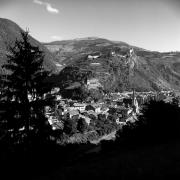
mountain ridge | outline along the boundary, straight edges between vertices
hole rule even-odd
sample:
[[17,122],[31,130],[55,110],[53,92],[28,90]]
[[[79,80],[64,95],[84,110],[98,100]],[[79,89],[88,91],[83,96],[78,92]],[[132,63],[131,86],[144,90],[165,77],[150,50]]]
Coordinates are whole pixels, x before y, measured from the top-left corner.
[[117,40],[112,40],[107,38],[99,37],[95,37],[91,36],[93,37],[89,36],[91,37],[87,36],[89,37],[85,37],[70,39],[66,39],[54,41],[44,42],[40,42],[46,46],[49,45],[60,45],[65,43],[77,41],[88,40],[101,40],[99,39],[105,40],[111,42],[113,42],[115,44],[121,44],[119,43],[125,44],[135,48],[150,52],[166,53],[176,52],[179,53],[180,51],[180,49],[178,52],[177,50],[171,51],[173,50],[165,51],[151,50],[140,47],[136,45],[129,45],[131,43],[127,43],[123,41]]
[[[21,39],[21,31],[25,31],[23,29],[14,22],[8,19],[0,18],[0,68],[2,64],[6,63],[6,54],[8,53],[8,49],[7,47],[11,45],[12,47],[16,39]],[[57,69],[54,61],[55,57],[47,48],[35,39],[30,35],[29,38],[31,44],[35,46],[37,46],[43,51],[45,56],[44,61],[44,65],[45,69],[55,72],[56,72],[56,68]]]
[[[91,70],[94,78],[98,79],[105,89],[114,88],[113,91],[118,91],[123,83],[126,84],[128,80],[128,88],[130,89],[134,88],[137,90],[143,91],[167,89],[171,89],[180,90],[180,52],[161,52],[145,50],[145,49],[130,45],[124,42],[118,41],[113,41],[102,38],[95,37],[79,38],[81,39],[57,41],[49,43],[43,43],[43,45],[32,37],[30,35],[30,41],[32,45],[39,46],[41,50],[45,53],[45,57],[44,66],[49,70],[56,73],[69,66],[76,66],[85,71]],[[11,20],[0,18],[0,66],[6,62],[7,45],[10,44],[12,45],[15,40],[20,38],[20,32],[23,30],[18,25]],[[133,48],[133,53],[130,57],[130,52]]]
[[[45,45],[49,50],[55,54],[58,60],[58,63],[62,64],[63,67],[71,66],[72,65],[84,68],[88,70],[93,68],[97,78],[99,78],[99,80],[103,79],[103,75],[99,76],[98,73],[102,73],[102,70],[105,74],[109,74],[109,65],[105,64],[105,62],[110,63],[112,60],[116,67],[112,67],[115,69],[116,68],[120,71],[121,68],[118,66],[121,66],[119,62],[127,61],[134,62],[134,77],[130,79],[130,84],[129,88],[134,88],[143,91],[167,89],[173,89],[180,90],[180,52],[162,52],[145,50],[145,49],[130,45],[126,43],[122,42],[116,42],[100,38],[101,39],[93,39],[89,40],[85,38],[86,39],[62,41],[47,43]],[[112,74],[111,81],[113,78],[115,82],[112,86],[116,85],[121,77],[120,76],[120,72],[115,75],[113,71]],[[92,55],[99,52],[102,56],[93,60],[94,64],[88,59],[88,55]],[[117,57],[104,57],[104,55],[112,52],[113,51],[117,51]],[[131,48],[134,50],[134,54],[131,58],[127,56]],[[122,57],[124,53],[127,58]],[[99,62],[101,65],[97,67]]]

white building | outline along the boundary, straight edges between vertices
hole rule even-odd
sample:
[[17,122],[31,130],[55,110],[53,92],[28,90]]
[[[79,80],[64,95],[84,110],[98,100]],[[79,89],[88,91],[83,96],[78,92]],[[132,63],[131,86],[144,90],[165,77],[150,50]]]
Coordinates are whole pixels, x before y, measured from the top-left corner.
[[94,78],[87,80],[87,85],[88,89],[97,89],[98,87],[102,87],[102,86],[98,79]]

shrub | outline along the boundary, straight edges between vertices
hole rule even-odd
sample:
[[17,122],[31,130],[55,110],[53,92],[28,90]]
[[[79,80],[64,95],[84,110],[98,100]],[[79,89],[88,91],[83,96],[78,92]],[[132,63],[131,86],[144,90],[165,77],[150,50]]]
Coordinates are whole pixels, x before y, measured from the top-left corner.
[[74,121],[70,119],[68,119],[64,121],[64,129],[63,130],[66,134],[71,135],[77,132],[77,123]]
[[125,139],[134,143],[141,142],[139,143],[154,142],[164,141],[168,140],[178,138],[180,137],[180,108],[176,105],[168,103],[166,103],[162,101],[150,101],[149,103],[144,106],[142,110],[142,114],[138,116],[138,120],[134,123],[128,123],[123,127],[122,132],[118,132],[118,133],[121,138],[125,138]]
[[99,137],[98,133],[96,132],[91,132],[93,133],[88,134],[88,139],[87,137],[88,141],[90,141],[97,140]]
[[83,133],[87,130],[88,126],[88,125],[85,120],[84,118],[81,118],[78,120],[77,129],[79,132]]

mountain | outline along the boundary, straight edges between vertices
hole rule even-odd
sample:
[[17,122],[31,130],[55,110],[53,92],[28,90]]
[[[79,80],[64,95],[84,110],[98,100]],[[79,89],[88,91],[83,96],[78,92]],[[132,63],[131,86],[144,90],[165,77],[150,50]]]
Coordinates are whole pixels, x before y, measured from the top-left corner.
[[[10,20],[6,19],[0,18],[0,66],[6,62],[6,55],[8,52],[7,48],[10,44],[12,47],[16,39],[21,39],[21,37],[20,32],[23,31],[17,24]],[[32,37],[30,35],[30,41],[32,45],[37,46],[43,51],[45,56],[44,65],[45,69],[50,70],[54,72],[56,72],[57,69],[55,64],[55,56],[43,45]]]
[[[72,66],[78,67],[81,71],[86,72],[84,71],[90,72],[91,76],[87,78],[89,83],[93,78],[96,82],[100,83],[105,90],[117,91],[123,88],[125,90],[134,88],[140,91],[145,91],[167,89],[171,89],[180,90],[180,52],[166,52],[162,53],[154,51],[148,51],[148,50],[130,45],[124,42],[107,40],[107,39],[95,37],[80,38],[71,40],[57,41],[49,43],[41,43],[30,36],[30,41],[33,45],[38,46],[43,51],[45,56],[44,65],[45,69],[50,70],[56,73],[65,68]],[[20,32],[24,31],[15,23],[7,19],[0,18],[0,66],[6,62],[6,54],[8,54],[7,46],[13,45],[16,39],[21,39]],[[67,71],[61,71],[56,81],[63,76],[62,73]]]
[[136,47],[123,42],[115,41],[111,41],[106,39],[94,37],[84,38],[71,40],[57,41],[43,44],[56,56],[56,62],[61,68],[65,68],[69,66],[76,66],[83,70],[92,71],[92,77],[89,79],[93,78],[97,79],[102,85],[106,89],[115,91],[122,89],[122,84],[126,84],[125,90],[134,88],[139,91],[145,91],[168,90],[173,89],[180,90],[180,52],[166,52],[162,53],[154,51],[149,51],[142,48]]

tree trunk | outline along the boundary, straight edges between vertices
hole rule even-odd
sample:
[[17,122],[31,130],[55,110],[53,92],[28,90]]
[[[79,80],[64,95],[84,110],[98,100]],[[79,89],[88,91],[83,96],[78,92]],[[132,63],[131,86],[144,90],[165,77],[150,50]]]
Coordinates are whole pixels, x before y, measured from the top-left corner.
[[30,113],[29,102],[27,98],[26,98],[23,106],[25,107],[23,107],[24,113],[23,111],[24,116],[25,128],[25,134],[27,143],[28,145],[29,138],[30,124]]

